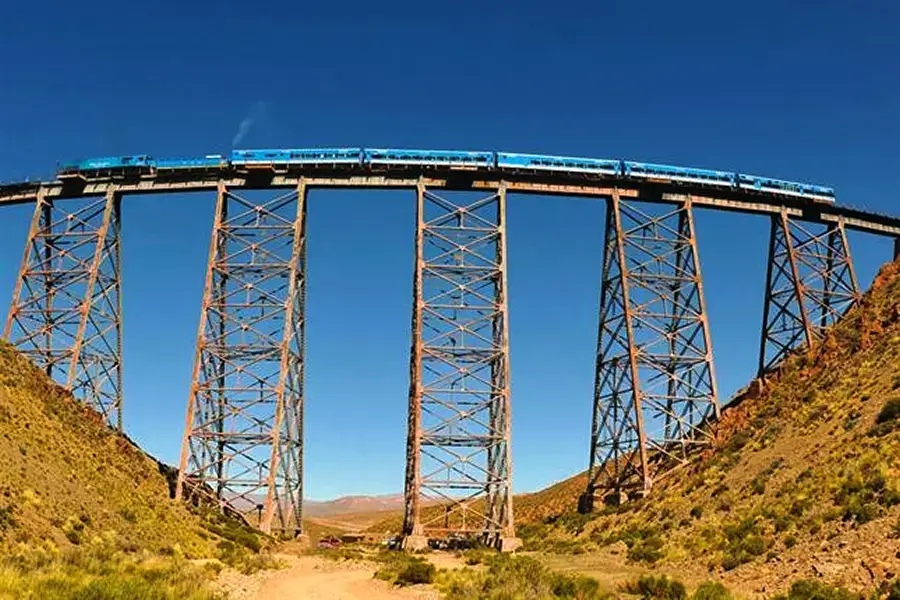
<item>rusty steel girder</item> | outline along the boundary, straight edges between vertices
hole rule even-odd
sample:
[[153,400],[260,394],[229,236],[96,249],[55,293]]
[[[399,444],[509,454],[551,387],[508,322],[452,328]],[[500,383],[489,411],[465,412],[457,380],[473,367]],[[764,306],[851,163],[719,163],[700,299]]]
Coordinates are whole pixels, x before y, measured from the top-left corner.
[[809,346],[821,338],[825,329],[833,324],[851,307],[859,301],[860,295],[844,227],[843,221],[822,225],[795,221],[784,210],[778,215],[772,215],[758,375],[762,377],[774,368],[795,348],[804,345]]
[[691,452],[711,442],[707,422],[719,413],[711,344],[690,199],[677,205],[625,200],[615,190],[607,204],[603,273],[602,277],[588,489],[580,502],[580,511],[591,511],[596,493],[602,494],[606,502],[619,502],[630,495],[647,493],[655,482],[686,462]]
[[404,546],[410,549],[423,546],[427,540],[453,534],[480,537],[485,543],[509,550],[514,542],[511,482],[509,354],[506,258],[506,187],[486,196],[469,193],[432,193],[420,182],[417,191],[416,256],[414,278],[408,433],[405,496]]
[[120,245],[120,195],[113,189],[104,195],[56,202],[46,197],[42,188],[38,196],[3,336],[57,382],[69,389],[78,400],[95,409],[110,426],[122,431],[122,391]]
[[210,500],[227,510],[236,510],[262,531],[294,536],[302,533],[302,473],[306,268],[306,187],[302,180],[296,189],[260,200],[231,192],[221,183],[219,188],[176,493],[179,498]]

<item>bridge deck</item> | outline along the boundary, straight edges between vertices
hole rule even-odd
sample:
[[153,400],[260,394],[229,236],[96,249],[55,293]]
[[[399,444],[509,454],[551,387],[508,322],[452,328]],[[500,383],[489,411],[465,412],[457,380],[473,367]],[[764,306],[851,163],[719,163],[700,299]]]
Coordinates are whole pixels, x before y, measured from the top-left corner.
[[609,176],[586,176],[582,174],[559,172],[552,176],[476,169],[437,169],[430,167],[364,168],[349,165],[331,170],[296,167],[280,172],[270,169],[211,169],[172,174],[147,174],[137,177],[108,177],[60,181],[15,183],[0,185],[0,206],[34,202],[43,187],[46,197],[60,199],[102,195],[113,189],[125,194],[181,193],[215,190],[220,182],[233,189],[295,188],[302,179],[309,188],[345,189],[350,188],[388,189],[413,188],[420,182],[428,187],[456,190],[490,190],[505,186],[508,191],[517,193],[595,198],[606,198],[617,188],[621,195],[653,202],[678,202],[690,198],[695,206],[736,212],[771,214],[785,210],[789,216],[815,222],[834,222],[842,220],[847,228],[879,235],[900,237],[900,218],[847,206],[814,201],[783,194],[743,190],[726,190],[710,186],[660,181],[637,181],[633,178]]

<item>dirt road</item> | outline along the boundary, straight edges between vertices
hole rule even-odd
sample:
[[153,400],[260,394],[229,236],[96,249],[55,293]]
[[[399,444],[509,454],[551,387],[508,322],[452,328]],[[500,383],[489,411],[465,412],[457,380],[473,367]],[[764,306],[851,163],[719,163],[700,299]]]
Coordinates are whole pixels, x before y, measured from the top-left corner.
[[351,561],[338,562],[314,556],[279,556],[288,565],[285,569],[261,572],[250,576],[231,571],[223,572],[219,579],[219,588],[229,593],[229,598],[235,600],[437,600],[440,594],[429,586],[415,586],[407,588],[397,588],[385,582],[374,579],[373,574],[377,568],[376,564]]

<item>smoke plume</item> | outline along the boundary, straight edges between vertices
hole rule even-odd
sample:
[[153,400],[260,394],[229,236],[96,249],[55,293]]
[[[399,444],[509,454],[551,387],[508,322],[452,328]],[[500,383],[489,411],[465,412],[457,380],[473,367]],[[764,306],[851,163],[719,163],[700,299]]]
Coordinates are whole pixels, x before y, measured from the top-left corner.
[[247,116],[241,122],[238,127],[238,130],[232,141],[232,148],[236,147],[244,138],[254,124],[265,116],[267,102],[257,101],[251,108]]

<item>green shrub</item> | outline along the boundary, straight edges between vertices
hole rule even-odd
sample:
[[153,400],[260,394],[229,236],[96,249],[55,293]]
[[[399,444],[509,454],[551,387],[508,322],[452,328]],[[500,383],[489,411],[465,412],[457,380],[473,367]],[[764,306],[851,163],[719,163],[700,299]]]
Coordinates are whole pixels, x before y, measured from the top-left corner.
[[627,556],[628,560],[652,565],[658,561],[663,557],[662,547],[664,542],[660,536],[654,534],[648,537],[636,540],[627,551]]
[[623,541],[628,548],[627,557],[630,561],[648,564],[652,565],[663,557],[662,549],[664,542],[657,527],[644,527],[633,525],[627,528],[617,536],[619,540]]
[[551,580],[551,591],[554,597],[561,598],[583,599],[600,597],[599,584],[597,580],[584,576],[570,576],[558,573],[553,573]]
[[419,559],[410,562],[397,576],[395,583],[402,586],[408,585],[433,583],[435,577],[436,569],[434,565],[423,560]]
[[772,600],[862,600],[862,596],[854,593],[844,588],[836,587],[832,587],[824,583],[813,580],[800,580],[794,582],[786,595],[777,595]]
[[766,478],[762,476],[756,476],[752,481],[750,487],[751,493],[757,495],[761,495],[765,492],[766,484]]
[[900,397],[896,398],[892,398],[885,403],[876,417],[876,423],[881,424],[896,421],[900,421]]
[[381,563],[381,567],[374,574],[375,578],[393,583],[397,585],[408,585],[418,583],[432,583],[436,573],[435,567],[424,559],[404,552],[391,551],[385,550],[374,557],[375,561]]
[[605,600],[610,597],[599,590],[599,583],[592,578],[581,576],[572,576],[552,571],[533,558],[522,556],[512,556],[505,554],[493,554],[485,557],[484,563],[487,568],[482,570],[459,569],[443,572],[438,579],[438,587],[446,600],[469,600],[518,598],[527,599],[539,599],[564,598],[572,600]]
[[640,577],[637,581],[630,582],[623,586],[623,591],[630,594],[638,595],[645,600],[685,600],[687,597],[686,589],[683,583],[677,580],[670,579],[666,576],[657,576],[648,575]]
[[691,600],[733,600],[731,593],[719,582],[708,581],[701,584],[694,592],[691,596]]

